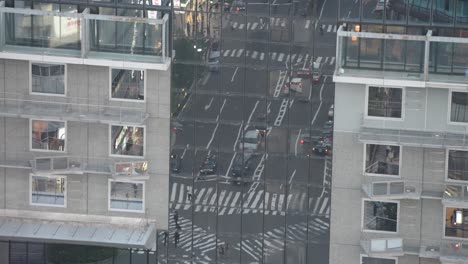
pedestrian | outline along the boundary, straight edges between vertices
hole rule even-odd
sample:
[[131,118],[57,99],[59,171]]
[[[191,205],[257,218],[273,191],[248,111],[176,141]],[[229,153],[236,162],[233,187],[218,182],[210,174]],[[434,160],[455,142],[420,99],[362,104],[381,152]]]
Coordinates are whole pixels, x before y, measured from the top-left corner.
[[169,234],[168,235],[168,231],[164,231],[164,245],[167,246],[167,242]]
[[192,195],[189,191],[187,194],[187,197],[190,202],[192,199]]
[[218,248],[219,253],[220,255],[224,255],[225,252],[224,249],[223,245],[219,245]]
[[177,227],[178,225],[178,221],[179,215],[178,217],[178,212],[176,209],[174,212],[173,219],[176,225]]
[[176,248],[178,247],[178,243],[179,241],[180,235],[178,231],[178,229],[174,234],[174,243]]
[[320,25],[320,33],[323,37],[324,31],[324,26],[322,25]]

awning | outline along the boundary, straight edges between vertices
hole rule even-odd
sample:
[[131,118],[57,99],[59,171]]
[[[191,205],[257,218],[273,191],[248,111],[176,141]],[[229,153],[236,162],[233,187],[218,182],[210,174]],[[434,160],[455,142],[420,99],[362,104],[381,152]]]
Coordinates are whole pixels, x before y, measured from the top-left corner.
[[154,249],[156,240],[156,227],[154,223],[145,223],[135,220],[137,225],[120,224],[92,222],[83,222],[43,219],[37,219],[26,217],[0,216],[0,240],[27,241],[36,242],[57,243],[87,245],[91,245],[107,247],[128,248]]

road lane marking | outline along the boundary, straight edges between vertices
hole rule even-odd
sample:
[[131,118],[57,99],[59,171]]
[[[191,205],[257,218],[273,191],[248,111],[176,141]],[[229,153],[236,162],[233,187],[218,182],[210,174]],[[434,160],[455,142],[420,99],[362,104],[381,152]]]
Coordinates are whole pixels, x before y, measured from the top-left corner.
[[289,104],[289,108],[291,108],[294,102],[294,99],[293,99],[291,100],[290,100]]
[[211,72],[208,72],[208,73],[205,77],[202,83],[202,86],[205,86],[209,79],[211,75]]
[[316,62],[319,63],[322,61],[322,57],[320,55],[318,58],[317,56]]
[[277,60],[280,62],[283,60],[285,54],[284,53],[280,53]]
[[333,65],[335,61],[335,57],[332,57],[330,61],[330,65]]
[[233,74],[232,79],[231,77],[231,82],[233,82],[235,77],[238,70],[238,67],[236,67],[236,69],[234,73]]
[[328,61],[329,57],[326,57],[324,62],[322,63],[326,64]]
[[311,123],[311,127],[313,125],[316,119],[321,107],[323,102],[322,99],[322,94],[325,82],[328,77],[329,76],[325,76],[325,77],[322,84],[320,91],[319,98],[320,96],[320,103],[318,108],[315,114]]
[[236,53],[236,49],[233,49],[231,53],[231,57],[234,57]]
[[185,147],[183,152],[181,156],[181,159],[183,159],[185,155],[188,148],[189,148],[189,144],[187,144],[186,147]]
[[296,173],[296,168],[291,175],[290,180],[289,178],[288,184],[291,185],[291,183]]
[[258,52],[256,51],[254,51],[251,57],[252,59],[256,59],[258,55]]
[[217,130],[219,126],[219,122],[217,122],[217,124],[212,134],[211,138],[206,147],[206,149],[210,149],[209,148],[215,136]]
[[275,120],[274,122],[274,126],[280,126],[285,115],[287,110],[287,108],[289,101],[288,99],[283,99],[279,110],[278,115]]
[[310,25],[310,22],[312,21],[308,20],[307,19],[305,26],[306,29],[308,29]]
[[305,59],[304,58],[304,63],[302,68],[304,68],[305,70],[306,66],[306,65],[308,61],[309,54],[307,52]]
[[247,24],[247,30],[250,30],[250,27],[251,23],[249,21]]
[[236,55],[236,57],[240,57],[242,54],[244,50],[245,49],[239,49]]
[[205,110],[205,111],[209,109],[211,106],[214,99],[214,97],[212,97],[210,101],[207,105],[206,104],[204,108]]
[[246,131],[250,123],[254,113],[259,103],[259,101],[258,99],[248,119],[247,124],[244,130]]
[[327,32],[331,32],[332,28],[332,25],[328,25]]
[[217,121],[218,123],[220,116],[221,115],[226,103],[227,99],[224,99],[223,103],[220,109],[220,111],[216,119],[216,123]]
[[322,5],[322,6],[321,10],[320,15],[315,26],[315,30],[316,29],[318,24],[319,24],[319,22],[321,19],[325,5],[327,1],[328,0],[325,0]]
[[302,129],[300,129],[298,135],[296,139],[295,150],[295,154],[297,157],[298,148],[298,144]]
[[[237,152],[234,152],[233,156],[226,172],[225,176],[228,177],[230,171],[233,164],[233,162],[237,154]],[[228,183],[229,181],[229,179],[226,179],[225,183]]]
[[225,50],[223,54],[224,58],[225,57],[229,54],[230,50]]
[[260,55],[260,60],[263,61],[264,59],[265,53],[262,52]]
[[257,28],[258,24],[257,22],[254,22],[250,30],[255,30]]
[[272,60],[275,60],[276,58],[277,53],[275,52],[273,52],[272,55]]
[[233,151],[237,150],[236,149],[236,147],[240,138],[241,131],[242,129],[243,123],[240,124],[242,125],[240,125],[236,141],[235,142],[233,147]]

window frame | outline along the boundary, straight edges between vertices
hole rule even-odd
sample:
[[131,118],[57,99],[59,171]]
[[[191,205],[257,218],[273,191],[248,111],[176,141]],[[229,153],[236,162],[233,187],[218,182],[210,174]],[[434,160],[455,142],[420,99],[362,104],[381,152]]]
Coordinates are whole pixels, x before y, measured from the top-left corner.
[[[123,179],[113,179],[109,178],[108,181],[108,211],[115,212],[120,212],[141,213],[145,213],[146,209],[146,205],[145,200],[146,199],[145,194],[146,187],[145,185],[146,181],[142,181]],[[116,209],[111,207],[111,196],[112,182],[121,182],[135,184],[142,184],[142,210],[138,210]]]
[[[375,120],[396,121],[405,121],[405,114],[406,110],[405,106],[406,88],[407,87],[395,86],[375,85],[371,85],[367,84],[365,90],[366,88],[365,95],[365,101],[364,118],[367,119]],[[387,88],[389,88],[402,89],[401,116],[400,118],[392,117],[385,117],[369,116],[368,111],[368,107],[369,101],[368,103],[369,97],[369,91],[370,87]]]
[[[450,89],[448,95],[448,100],[447,119],[447,124],[449,125],[464,126],[468,126],[468,122],[463,122],[451,121],[451,117],[452,101],[452,96],[453,92],[465,93],[468,94],[468,91],[464,90]],[[468,106],[467,107],[468,109]]]
[[[146,125],[136,125],[116,124],[111,124],[113,123],[109,124],[109,133],[108,131],[109,139],[109,143],[108,148],[110,157],[129,158],[145,160],[146,154],[146,149],[147,145],[146,144],[147,136],[147,132]],[[122,155],[116,154],[112,154],[112,126],[126,126],[135,128],[136,127],[143,128],[144,132],[143,133],[144,140],[143,141],[143,154],[142,156]]]
[[[29,205],[32,206],[56,207],[59,208],[67,208],[67,201],[68,195],[67,197],[68,185],[68,180],[66,175],[61,175],[47,174],[40,174],[30,173],[29,182]],[[55,178],[64,178],[65,183],[64,186],[64,203],[63,205],[51,204],[37,203],[33,203],[32,198],[32,188],[33,178],[34,176],[38,177]]]
[[[67,153],[68,149],[68,121],[64,120],[53,119],[35,118],[29,118],[29,133],[28,131],[29,137],[29,150],[32,152],[40,152],[59,153]],[[34,149],[32,146],[32,129],[33,129],[32,125],[33,121],[38,121],[59,122],[63,122],[65,126],[65,143],[64,150],[62,151],[58,150],[40,149]]]
[[[402,160],[403,146],[401,145],[393,144],[389,144],[369,143],[364,143],[364,149],[363,154],[364,152],[363,159],[363,165],[362,172],[363,170],[363,175],[370,177],[388,177],[401,179],[402,178],[401,174],[402,164]],[[379,174],[375,173],[367,173],[366,170],[367,147],[367,145],[368,145],[374,145],[391,146],[395,146],[399,147],[399,164],[398,162],[399,170],[398,175]]]
[[[362,198],[361,207],[361,232],[368,233],[389,234],[399,234],[400,224],[399,225],[400,219],[400,205],[401,205],[399,200],[392,200],[378,199]],[[365,229],[364,224],[364,213],[365,203],[366,201],[373,202],[393,203],[397,204],[397,209],[396,230],[395,232],[391,231],[373,230],[369,229]]]
[[377,258],[382,259],[386,259],[393,260],[396,262],[393,264],[398,264],[398,257],[372,257],[366,254],[360,254],[360,264],[363,264],[363,258],[366,257]]
[[[32,95],[48,96],[57,97],[67,97],[67,75],[68,71],[66,63],[52,63],[36,61],[29,61],[29,94]],[[32,78],[33,80],[32,73],[32,64],[40,64],[59,65],[63,65],[64,67],[64,93],[62,94],[44,93],[38,92],[34,92],[32,89]]]
[[461,207],[456,204],[443,204],[443,216],[442,235],[443,239],[447,239],[461,241],[468,241],[468,238],[462,238],[458,237],[446,236],[446,230],[447,208],[456,208],[467,209],[468,211],[468,206]]
[[[109,67],[109,101],[123,102],[140,103],[146,103],[147,95],[147,69],[132,69],[121,67],[123,68],[113,67]],[[132,70],[143,71],[144,76],[143,85],[144,85],[143,89],[144,95],[144,99],[142,100],[129,99],[117,98],[113,98],[112,95],[112,71],[113,69],[124,70]]]
[[449,179],[448,177],[449,159],[449,155],[450,151],[460,151],[467,152],[468,154],[468,150],[464,149],[452,148],[446,148],[445,159],[445,181],[447,182],[463,184],[467,184],[468,186],[468,180],[464,181],[463,180],[459,180]]

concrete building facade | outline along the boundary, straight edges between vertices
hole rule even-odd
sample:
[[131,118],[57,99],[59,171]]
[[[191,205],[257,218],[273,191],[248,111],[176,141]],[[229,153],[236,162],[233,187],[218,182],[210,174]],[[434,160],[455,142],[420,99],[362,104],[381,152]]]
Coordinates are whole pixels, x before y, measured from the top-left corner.
[[363,32],[358,27],[342,26],[338,32],[337,45],[337,63],[334,78],[336,83],[332,189],[330,250],[330,263],[392,263],[466,263],[468,257],[466,210],[468,206],[466,198],[467,189],[466,172],[466,104],[468,43],[466,38],[434,37],[431,30],[421,35],[415,35]]
[[39,9],[5,7],[5,2],[0,2],[0,182],[0,236],[2,251],[0,263],[9,263],[8,241],[73,244],[121,248],[138,248],[147,252],[156,250],[157,230],[168,230],[170,120],[170,59],[167,55],[167,15],[150,19],[89,14],[89,9],[67,11],[52,4],[41,4]]

